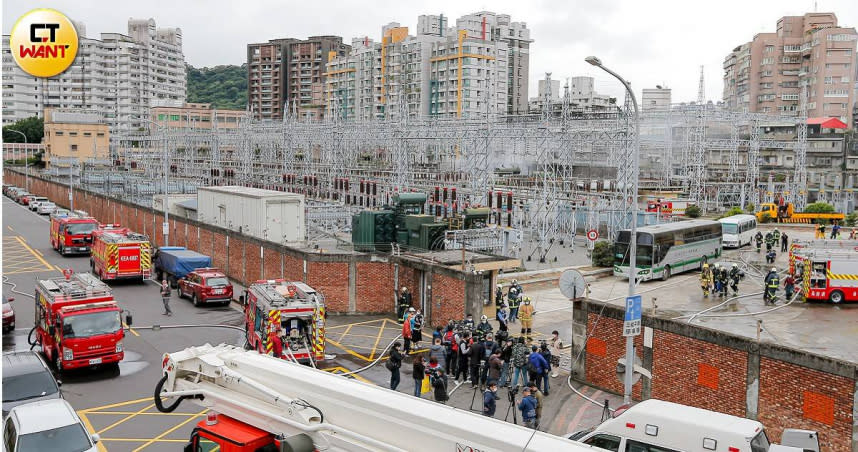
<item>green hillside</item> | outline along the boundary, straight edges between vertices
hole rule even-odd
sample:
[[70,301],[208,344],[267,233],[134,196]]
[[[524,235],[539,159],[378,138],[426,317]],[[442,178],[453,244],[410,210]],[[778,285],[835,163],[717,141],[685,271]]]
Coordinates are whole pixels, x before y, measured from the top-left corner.
[[187,102],[194,103],[211,103],[213,107],[221,109],[230,109],[245,110],[247,103],[247,72],[246,65],[222,65],[209,68],[197,68],[187,65]]

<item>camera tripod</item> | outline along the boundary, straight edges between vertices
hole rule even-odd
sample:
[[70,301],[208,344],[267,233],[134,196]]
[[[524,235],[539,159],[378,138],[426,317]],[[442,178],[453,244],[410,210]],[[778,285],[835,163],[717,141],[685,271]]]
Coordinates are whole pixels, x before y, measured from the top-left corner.
[[480,393],[480,379],[484,368],[486,364],[485,361],[481,361],[481,363],[476,376],[476,381],[472,381],[473,386],[474,384],[473,390],[472,399],[470,407],[470,411],[478,411],[482,413],[484,408],[484,404],[481,396],[481,403],[479,411],[474,409],[474,404],[478,393]]
[[513,421],[514,424],[517,424],[517,416],[515,402],[515,397],[518,391],[518,386],[514,387],[508,388],[508,398],[509,404],[507,412],[503,420],[507,423],[510,413],[512,413]]

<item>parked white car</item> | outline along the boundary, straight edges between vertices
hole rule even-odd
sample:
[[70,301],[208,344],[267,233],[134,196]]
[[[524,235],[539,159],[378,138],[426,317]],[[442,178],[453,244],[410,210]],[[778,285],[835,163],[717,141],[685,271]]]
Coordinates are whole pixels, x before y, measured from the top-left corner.
[[49,199],[46,197],[31,197],[29,200],[28,208],[32,211],[37,211],[38,206],[43,202],[49,202]]
[[4,422],[3,443],[6,451],[74,452],[93,452],[97,450],[95,445],[99,440],[99,436],[95,434],[90,435],[69,403],[62,399],[52,399],[16,406],[10,411]]
[[41,215],[48,215],[54,212],[57,208],[56,204],[50,201],[40,202],[37,208],[37,213]]

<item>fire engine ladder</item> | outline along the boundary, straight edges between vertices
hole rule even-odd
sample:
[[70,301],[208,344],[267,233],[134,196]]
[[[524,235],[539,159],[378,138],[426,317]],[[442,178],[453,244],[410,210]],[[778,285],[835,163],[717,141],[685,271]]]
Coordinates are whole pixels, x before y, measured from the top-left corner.
[[110,287],[89,273],[74,274],[70,279],[58,278],[42,281],[41,284],[49,293],[55,296],[65,296],[74,299],[79,299],[108,296],[111,294]]

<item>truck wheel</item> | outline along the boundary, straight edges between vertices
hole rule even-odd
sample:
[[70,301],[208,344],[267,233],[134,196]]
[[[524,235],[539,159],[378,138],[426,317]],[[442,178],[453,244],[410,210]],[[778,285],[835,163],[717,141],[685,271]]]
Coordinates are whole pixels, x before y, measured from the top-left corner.
[[835,304],[838,304],[842,302],[844,297],[842,292],[838,290],[834,291],[830,294],[830,301]]
[[196,293],[195,292],[192,296],[192,301],[194,306],[196,307],[200,307],[201,304],[198,297]]
[[58,353],[57,353],[54,361],[56,370],[58,375],[62,375],[63,371],[62,362],[62,356]]
[[177,279],[173,276],[169,276],[169,283],[171,288],[174,289],[178,288],[178,283]]
[[66,253],[65,252],[65,248],[63,244],[60,244],[59,247],[59,252],[63,257]]
[[662,277],[662,281],[668,281],[671,275],[671,271],[670,266],[665,266]]

